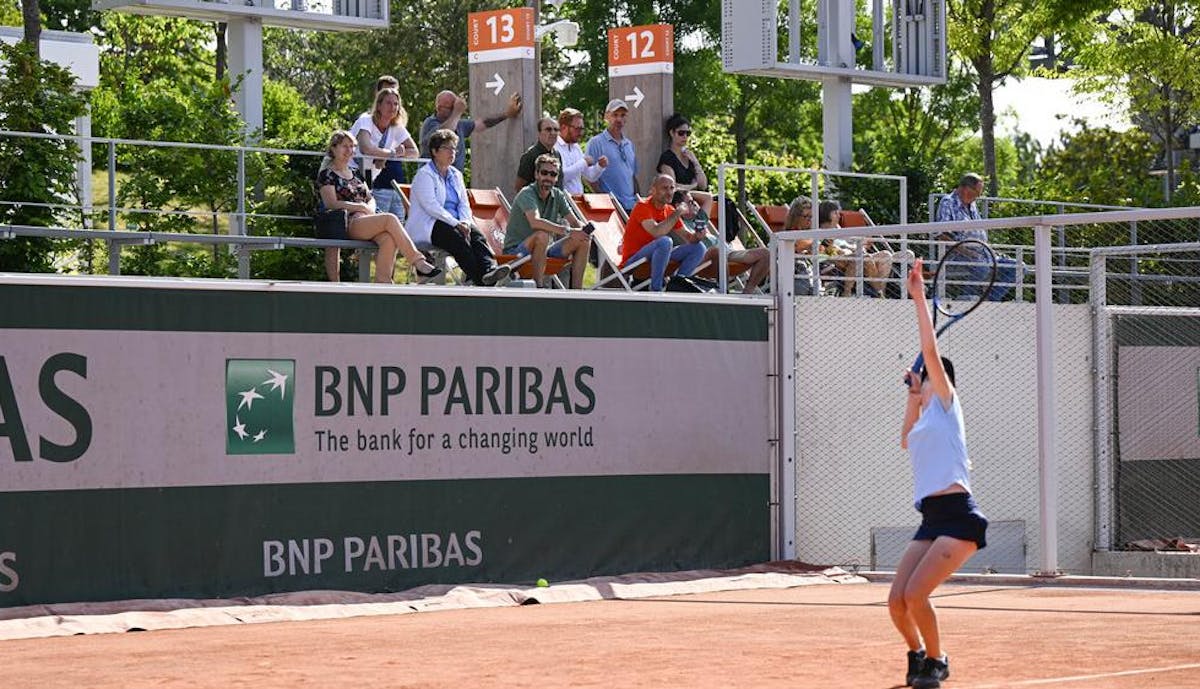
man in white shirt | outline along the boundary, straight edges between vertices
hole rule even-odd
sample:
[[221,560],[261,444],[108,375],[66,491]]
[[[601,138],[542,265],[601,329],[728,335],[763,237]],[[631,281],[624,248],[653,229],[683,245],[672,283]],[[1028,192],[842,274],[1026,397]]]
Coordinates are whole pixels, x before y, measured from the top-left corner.
[[569,194],[580,194],[584,192],[582,180],[586,179],[589,183],[595,182],[608,164],[607,156],[600,156],[598,160],[586,155],[578,143],[582,139],[584,118],[579,109],[567,108],[560,112],[558,119],[560,131],[555,147],[562,159],[563,189]]

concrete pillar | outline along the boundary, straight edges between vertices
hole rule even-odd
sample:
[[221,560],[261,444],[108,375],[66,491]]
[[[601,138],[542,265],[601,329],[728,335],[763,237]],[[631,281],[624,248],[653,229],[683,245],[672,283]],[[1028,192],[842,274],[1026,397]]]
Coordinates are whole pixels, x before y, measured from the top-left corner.
[[[848,171],[852,168],[852,117],[851,80],[843,78],[822,78],[824,165],[827,170]],[[820,26],[818,49],[819,62],[823,65],[840,68],[854,68],[856,59],[851,37],[855,24],[855,3],[851,0],[824,0],[818,3],[818,22]]]
[[263,73],[262,50],[262,24],[260,19],[254,17],[244,18],[231,17],[227,22],[226,38],[230,79],[234,83],[240,76],[242,83],[235,95],[235,103],[244,123],[248,142],[257,141],[263,127]]
[[525,7],[468,14],[468,71],[469,89],[467,118],[487,117],[504,113],[513,93],[520,95],[524,108],[517,118],[507,120],[486,131],[475,133],[470,139],[470,187],[475,188],[500,188],[507,194],[511,193],[520,157],[535,141],[541,101],[535,46],[534,8]]
[[668,144],[664,130],[665,121],[674,112],[673,93],[673,26],[664,24],[609,29],[609,99],[619,99],[625,101],[629,108],[623,135],[632,141],[638,162],[637,180],[640,194],[645,196],[656,173],[657,160]]

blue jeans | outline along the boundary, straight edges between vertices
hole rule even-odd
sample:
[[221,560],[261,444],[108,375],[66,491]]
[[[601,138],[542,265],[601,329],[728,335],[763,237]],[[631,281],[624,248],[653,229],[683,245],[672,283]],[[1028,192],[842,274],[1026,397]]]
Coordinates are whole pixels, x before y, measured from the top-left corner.
[[376,203],[376,213],[384,213],[389,212],[393,214],[402,222],[406,219],[406,214],[403,200],[399,194],[392,188],[375,188],[370,191]]
[[673,260],[680,264],[675,274],[683,276],[691,275],[701,263],[705,253],[705,246],[701,243],[688,243],[672,248],[672,241],[668,235],[654,239],[644,246],[625,262],[631,264],[643,258],[649,258],[651,270],[650,290],[655,291],[663,291],[665,284],[665,274],[669,262]]
[[[986,298],[989,301],[1000,301],[1011,292],[1017,282],[1023,280],[1023,268],[1014,258],[997,253],[997,261],[995,281]],[[971,282],[981,282],[987,279],[987,265],[972,263],[964,266],[965,280]],[[963,291],[969,294],[977,294],[982,285],[972,285]]]

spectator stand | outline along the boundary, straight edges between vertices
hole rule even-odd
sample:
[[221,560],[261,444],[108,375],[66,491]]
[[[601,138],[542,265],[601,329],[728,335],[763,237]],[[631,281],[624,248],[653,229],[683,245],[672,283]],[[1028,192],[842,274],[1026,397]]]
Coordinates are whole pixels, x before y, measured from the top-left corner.
[[[249,280],[251,255],[256,251],[295,248],[322,250],[329,248],[352,249],[357,253],[360,279],[369,280],[370,254],[376,250],[375,244],[367,241],[318,239],[312,236],[312,216],[259,213],[248,207],[249,191],[259,184],[260,180],[248,180],[247,163],[269,156],[300,156],[314,159],[314,171],[324,152],[257,147],[216,145],[8,131],[2,130],[0,136],[29,139],[54,139],[74,142],[82,151],[103,145],[107,152],[107,203],[96,205],[91,199],[79,204],[76,199],[64,199],[62,203],[39,203],[20,201],[2,202],[8,205],[47,207],[78,214],[79,226],[36,226],[11,225],[0,228],[0,239],[19,240],[23,237],[37,237],[104,242],[109,250],[108,274],[120,275],[120,250],[126,246],[173,244],[226,246],[238,256],[237,277]],[[236,167],[236,184],[229,194],[235,210],[231,212],[134,208],[117,206],[117,186],[118,148],[147,147],[211,152],[215,156],[233,156]],[[214,224],[221,219],[228,222],[228,234],[138,230],[137,219],[146,216],[178,216],[210,219]],[[297,224],[297,235],[305,234],[309,236],[253,235],[251,226],[257,221],[279,221]],[[97,220],[106,224],[104,228],[92,227]]]
[[[743,198],[748,187],[757,186],[807,189],[814,211],[812,229],[816,228],[816,211],[822,199],[841,199],[849,206],[854,197],[869,189],[877,197],[880,189],[887,195],[894,193],[897,202],[895,207],[879,209],[884,215],[903,225],[908,223],[908,209],[907,204],[908,184],[906,176],[844,172],[822,169],[808,169],[722,163],[718,165],[716,190],[719,236],[723,236],[728,219],[724,198]],[[782,229],[787,207],[774,205],[758,200],[747,210],[753,210],[755,221],[767,236]],[[723,268],[719,273],[718,281],[721,291],[727,292],[728,274]],[[722,248],[721,263],[727,263],[727,248]],[[812,264],[817,265],[819,261],[814,244]]]

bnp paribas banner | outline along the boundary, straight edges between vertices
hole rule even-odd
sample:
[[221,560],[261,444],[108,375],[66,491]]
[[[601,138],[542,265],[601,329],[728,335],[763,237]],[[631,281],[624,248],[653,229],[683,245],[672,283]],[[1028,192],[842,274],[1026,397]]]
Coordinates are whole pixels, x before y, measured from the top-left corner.
[[0,605],[158,596],[238,595],[314,588],[383,591],[436,582],[513,581],[628,571],[733,566],[769,556],[769,349],[765,300],[530,295],[516,290],[312,288],[223,283],[190,285],[144,281],[12,279],[0,288],[0,494]]

